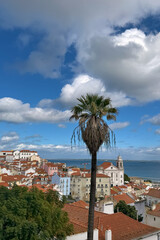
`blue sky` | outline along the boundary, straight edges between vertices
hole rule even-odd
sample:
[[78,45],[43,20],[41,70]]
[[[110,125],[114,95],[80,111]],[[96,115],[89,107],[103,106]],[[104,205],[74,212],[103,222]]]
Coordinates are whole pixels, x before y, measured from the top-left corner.
[[70,141],[73,130],[76,126],[76,122],[69,122],[70,110],[77,102],[77,98],[88,93],[96,93],[112,98],[112,105],[119,109],[119,114],[116,122],[108,122],[116,135],[117,144],[115,149],[108,150],[103,146],[97,157],[115,159],[119,153],[123,159],[138,160],[160,160],[160,1],[124,0],[120,2],[105,0],[84,0],[80,1],[70,0],[63,1],[55,0],[16,0],[12,2],[8,0],[0,0],[0,74],[1,84],[0,107],[0,150],[23,149],[37,150],[42,157],[57,159],[66,158],[90,158],[84,144],[77,145],[71,150]]

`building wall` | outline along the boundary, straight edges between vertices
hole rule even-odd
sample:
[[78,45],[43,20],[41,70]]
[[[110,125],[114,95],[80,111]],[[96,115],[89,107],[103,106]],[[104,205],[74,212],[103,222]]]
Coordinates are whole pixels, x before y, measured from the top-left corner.
[[146,217],[146,224],[154,227],[160,228],[160,217],[151,215],[149,214],[147,214]]
[[142,223],[145,223],[146,221],[146,215],[145,204],[145,200],[140,200],[142,201],[138,201],[134,203],[135,209],[136,207],[137,213],[138,215],[142,215],[143,218]]
[[36,152],[28,151],[22,152],[24,151],[20,151],[20,157],[19,155],[20,159],[24,159],[29,158],[34,155],[38,155],[38,153]]
[[70,195],[70,177],[63,177],[59,176],[56,174],[55,173],[52,177],[52,184],[57,184],[59,189],[62,194],[66,196]]
[[[86,240],[87,238],[87,232],[85,232],[83,233],[75,234],[67,237],[66,240]],[[93,236],[93,240],[98,240],[98,230],[96,229],[95,228]]]
[[124,170],[120,170],[112,164],[111,165],[111,166],[106,169],[100,168],[98,168],[97,172],[100,173],[104,174],[110,177],[111,179],[111,184],[114,186],[119,186],[124,184]]
[[149,206],[153,206],[151,205],[156,204],[160,202],[160,198],[156,198],[151,196],[146,195],[146,205]]
[[67,196],[70,195],[70,177],[60,177],[60,191],[61,191],[63,195]]
[[158,234],[153,234],[155,235],[147,236],[145,238],[145,236],[141,238],[137,238],[137,240],[139,239],[150,240],[159,240]]
[[58,173],[58,167],[55,166],[50,164],[44,164],[43,168],[47,173],[49,176],[52,176],[56,173]]
[[[90,190],[91,178],[84,177],[78,176],[72,176],[71,179],[71,194],[73,198],[75,198],[86,201],[89,201],[90,194]],[[105,178],[102,177],[102,178],[97,177],[96,180],[96,198],[104,197],[106,195],[110,195],[110,178],[107,177]]]

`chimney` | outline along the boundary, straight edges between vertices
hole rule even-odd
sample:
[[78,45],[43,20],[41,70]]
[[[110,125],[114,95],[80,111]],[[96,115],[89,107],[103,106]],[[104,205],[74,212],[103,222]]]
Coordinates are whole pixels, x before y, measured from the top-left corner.
[[105,231],[105,240],[112,240],[112,233],[111,229],[109,229]]

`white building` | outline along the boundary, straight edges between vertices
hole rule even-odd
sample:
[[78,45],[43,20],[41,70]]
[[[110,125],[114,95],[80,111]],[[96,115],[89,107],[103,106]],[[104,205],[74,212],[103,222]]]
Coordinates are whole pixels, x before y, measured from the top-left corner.
[[160,203],[156,204],[158,205],[153,205],[151,210],[147,212],[146,219],[146,224],[154,227],[160,228]]
[[28,159],[32,157],[34,154],[34,156],[38,156],[38,155],[37,151],[23,150],[19,151],[17,150],[13,152],[13,155],[14,159]]
[[115,166],[110,162],[104,162],[99,166],[97,168],[97,173],[101,173],[106,175],[110,177],[111,182],[111,186],[119,186],[124,184],[124,172],[123,161],[121,157],[122,156],[118,156],[117,161],[117,166]]
[[146,199],[146,205],[148,206],[152,206],[154,204],[160,203],[160,189],[150,189],[148,193],[145,195]]

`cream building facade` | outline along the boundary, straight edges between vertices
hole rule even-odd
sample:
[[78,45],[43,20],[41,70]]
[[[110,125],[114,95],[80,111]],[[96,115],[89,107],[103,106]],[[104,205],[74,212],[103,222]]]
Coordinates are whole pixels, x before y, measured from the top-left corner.
[[[78,173],[73,173],[71,176],[71,182],[70,189],[72,197],[75,199],[86,201],[89,201],[90,195],[91,173],[82,173],[84,174]],[[110,195],[110,178],[107,176],[103,174],[97,174],[96,177],[96,198],[98,199],[102,198],[106,195]]]
[[112,186],[119,186],[124,184],[124,172],[123,161],[121,157],[122,156],[118,156],[117,161],[117,165],[115,166],[110,162],[105,162],[101,164],[101,165],[97,167],[97,173],[102,174],[104,174],[110,177],[111,185]]

